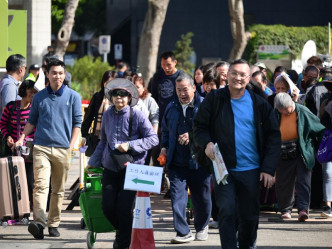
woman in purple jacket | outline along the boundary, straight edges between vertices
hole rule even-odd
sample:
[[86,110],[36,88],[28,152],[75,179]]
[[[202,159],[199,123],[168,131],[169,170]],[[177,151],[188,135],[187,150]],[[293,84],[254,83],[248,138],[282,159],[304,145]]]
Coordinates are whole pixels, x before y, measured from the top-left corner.
[[136,105],[139,97],[137,89],[133,83],[125,79],[118,78],[108,82],[105,88],[105,95],[113,105],[104,113],[101,128],[101,139],[89,161],[87,168],[88,173],[90,167],[104,167],[102,192],[102,205],[104,214],[117,231],[113,247],[121,249],[129,248],[131,238],[132,222],[133,218],[132,209],[136,191],[123,190],[126,166],[117,159],[124,155],[132,157],[132,162],[138,164],[144,164],[147,151],[158,144],[158,137],[147,117],[141,111],[131,108]]

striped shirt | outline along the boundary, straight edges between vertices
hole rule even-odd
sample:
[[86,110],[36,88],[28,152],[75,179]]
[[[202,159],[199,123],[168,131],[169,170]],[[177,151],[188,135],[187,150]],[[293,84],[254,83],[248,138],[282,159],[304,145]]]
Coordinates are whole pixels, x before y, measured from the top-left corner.
[[[14,104],[19,106],[18,107],[19,109],[20,107],[20,102],[17,103],[13,101],[7,104],[1,117],[0,123],[0,127],[2,135],[6,137],[10,135],[14,140],[15,143],[19,138],[17,132],[18,128],[17,121],[17,116],[20,111],[20,126],[19,136],[21,136],[25,126],[28,121],[30,111],[31,103],[30,104],[26,109],[21,110],[21,109],[17,110],[17,106],[16,108],[15,106],[12,114],[11,116],[12,109]],[[33,139],[35,130],[33,132],[27,136],[26,136],[25,140]],[[11,134],[8,134],[8,123],[12,127]]]

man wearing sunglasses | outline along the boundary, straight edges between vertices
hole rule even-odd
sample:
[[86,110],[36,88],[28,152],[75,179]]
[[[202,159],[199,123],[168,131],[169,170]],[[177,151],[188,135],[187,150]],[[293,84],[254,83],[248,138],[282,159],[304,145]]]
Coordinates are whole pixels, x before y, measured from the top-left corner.
[[198,148],[205,149],[205,153],[211,160],[215,160],[214,151],[215,142],[217,143],[229,174],[226,183],[217,184],[214,176],[214,189],[216,201],[219,211],[218,217],[220,238],[223,249],[232,249],[236,248],[255,249],[259,217],[259,198],[260,180],[268,189],[274,184],[274,173],[277,165],[281,145],[279,128],[276,117],[271,106],[261,97],[246,89],[250,79],[250,66],[245,60],[235,60],[230,66],[227,76],[228,86],[222,89],[214,90],[207,96],[200,106],[194,121],[194,139]]
[[26,61],[24,57],[22,55],[18,54],[14,54],[14,55],[9,56],[7,60],[6,61],[6,70],[7,72],[3,77],[0,82],[0,118],[1,118],[4,108],[9,102],[22,99],[18,96],[18,89],[19,85],[23,78],[26,72]]

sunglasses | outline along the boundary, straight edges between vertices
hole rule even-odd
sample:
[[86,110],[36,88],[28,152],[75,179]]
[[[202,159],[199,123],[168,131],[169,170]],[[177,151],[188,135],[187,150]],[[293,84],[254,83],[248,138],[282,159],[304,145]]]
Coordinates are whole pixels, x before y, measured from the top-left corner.
[[124,90],[115,90],[111,91],[110,95],[113,97],[119,96],[122,97],[126,97],[130,96],[130,93]]

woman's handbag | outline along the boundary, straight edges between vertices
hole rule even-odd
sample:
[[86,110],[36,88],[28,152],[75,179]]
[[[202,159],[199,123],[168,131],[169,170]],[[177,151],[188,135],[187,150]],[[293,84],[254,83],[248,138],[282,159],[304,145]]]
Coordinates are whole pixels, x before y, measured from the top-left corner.
[[320,144],[316,155],[317,161],[320,163],[324,163],[331,162],[332,160],[332,131],[326,129]]
[[1,136],[1,144],[0,153],[0,157],[5,157],[10,156],[12,155],[12,151],[8,145],[7,144],[7,137],[3,137],[2,133]]
[[132,163],[133,161],[133,157],[130,152],[123,152],[125,153],[118,151],[120,150],[114,149],[116,150],[111,150],[109,147],[109,152],[111,157],[113,161],[116,165],[116,167],[119,171],[125,168],[126,166],[125,164],[128,162]]
[[9,117],[8,119],[9,121],[7,125],[8,136],[4,137],[1,132],[1,144],[0,153],[0,157],[5,157],[14,155],[11,149],[7,144],[7,139],[9,135],[10,135],[12,130],[12,126],[10,125],[10,121],[14,111],[16,105],[16,101],[15,101],[11,108]]
[[86,151],[85,150],[85,155],[89,157],[93,154],[100,140],[99,137],[91,133],[89,134],[88,135],[86,139],[86,144],[88,147]]

